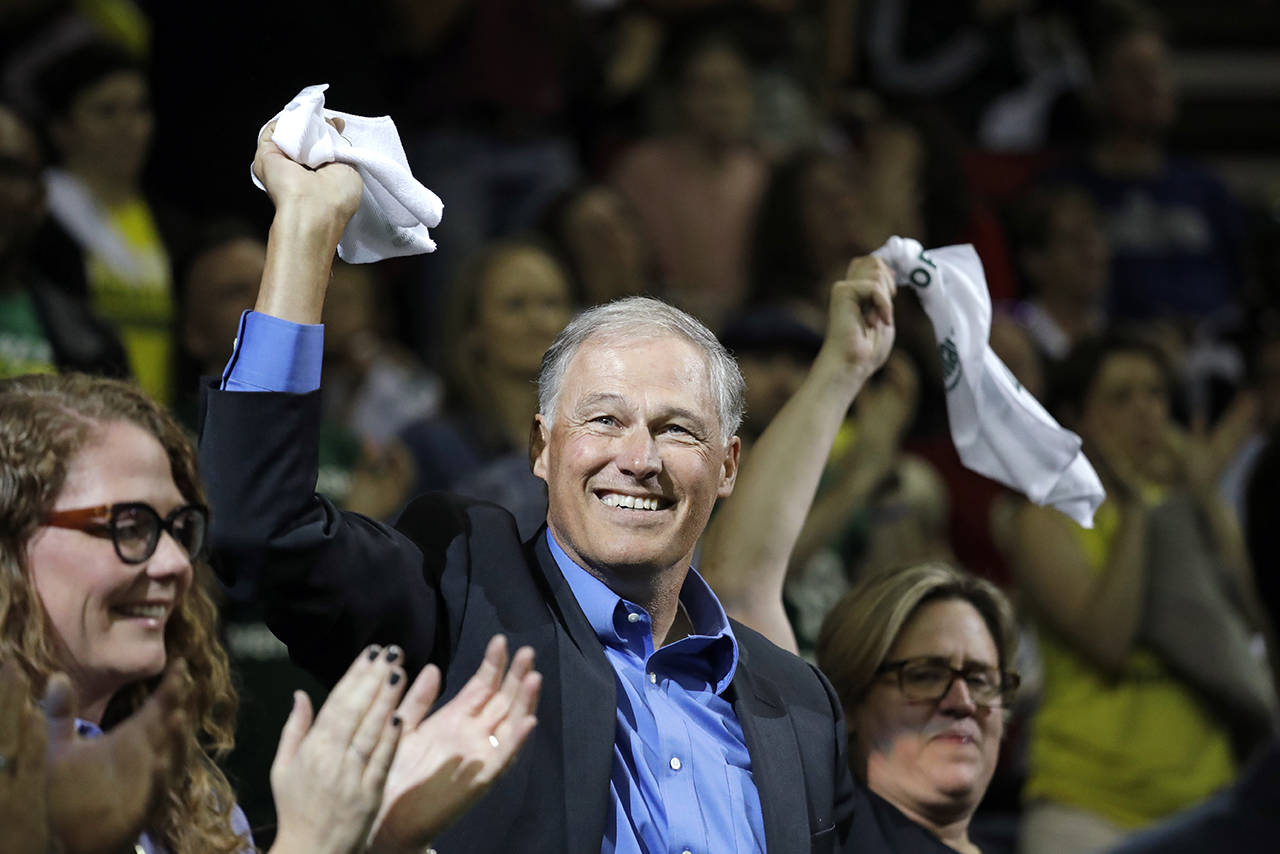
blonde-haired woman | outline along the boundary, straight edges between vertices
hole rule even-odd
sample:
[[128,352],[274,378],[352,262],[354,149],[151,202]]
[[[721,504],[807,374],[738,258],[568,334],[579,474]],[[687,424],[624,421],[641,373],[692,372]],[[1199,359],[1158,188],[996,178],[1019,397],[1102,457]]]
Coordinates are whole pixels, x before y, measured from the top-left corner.
[[[989,784],[997,762],[1008,707],[1020,681],[1011,668],[1016,649],[1017,633],[1009,601],[994,585],[943,563],[928,563],[877,574],[861,581],[828,614],[818,639],[818,665],[831,680],[844,709],[850,736],[850,758],[857,778],[867,786],[858,796],[868,802],[855,821],[854,841],[870,846],[887,843],[895,850],[928,851],[939,847],[934,840],[961,852],[978,852],[968,833],[970,820]],[[917,833],[922,827],[933,839]]]

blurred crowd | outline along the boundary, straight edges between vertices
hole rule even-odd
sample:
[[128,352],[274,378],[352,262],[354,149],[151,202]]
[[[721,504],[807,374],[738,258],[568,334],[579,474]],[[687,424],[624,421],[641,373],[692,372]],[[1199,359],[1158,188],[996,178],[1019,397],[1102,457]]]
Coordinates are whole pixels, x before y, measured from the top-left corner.
[[[529,537],[546,519],[546,485],[531,473],[527,447],[542,353],[578,310],[629,295],[659,296],[701,319],[737,357],[748,384],[743,456],[800,386],[823,343],[829,285],[895,233],[935,246],[972,242],[984,263],[994,308],[990,345],[1026,388],[1081,438],[1109,493],[1090,530],[963,469],[950,441],[935,333],[911,293],[898,294],[896,352],[847,413],[787,569],[783,601],[801,653],[814,657],[828,612],[858,582],[899,566],[942,560],[991,582],[1015,602],[1023,689],[1007,723],[999,769],[972,826],[985,851],[1053,851],[1064,833],[1104,848],[1227,787],[1275,724],[1276,704],[1254,576],[1241,531],[1247,481],[1280,421],[1280,184],[1230,187],[1207,162],[1176,147],[1178,45],[1195,37],[1153,8],[1122,0],[537,0],[378,0],[323,16],[281,4],[220,4],[217,21],[146,0],[22,0],[0,10],[0,377],[68,369],[132,379],[190,428],[197,422],[199,377],[221,375],[266,263],[267,200],[247,180],[255,131],[303,85],[328,81],[330,108],[395,118],[413,173],[445,201],[435,254],[364,267],[335,264],[324,313],[324,419],[317,489],[346,509],[388,520],[417,492],[441,488],[503,504]],[[321,693],[264,626],[252,590],[229,589],[221,601],[225,639],[243,698],[230,774],[255,828],[272,822],[266,771],[295,688]]]

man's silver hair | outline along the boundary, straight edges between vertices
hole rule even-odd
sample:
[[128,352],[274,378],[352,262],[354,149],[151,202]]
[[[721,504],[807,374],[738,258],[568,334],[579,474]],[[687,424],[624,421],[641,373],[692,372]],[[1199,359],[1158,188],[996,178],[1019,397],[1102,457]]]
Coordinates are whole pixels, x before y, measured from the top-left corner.
[[587,309],[572,320],[561,332],[543,355],[538,382],[539,411],[550,429],[554,419],[556,406],[568,365],[581,346],[589,340],[602,340],[612,343],[674,335],[683,338],[698,347],[704,354],[712,393],[716,406],[721,438],[726,443],[737,433],[745,407],[745,383],[737,362],[709,329],[691,315],[662,301],[646,297],[627,297]]

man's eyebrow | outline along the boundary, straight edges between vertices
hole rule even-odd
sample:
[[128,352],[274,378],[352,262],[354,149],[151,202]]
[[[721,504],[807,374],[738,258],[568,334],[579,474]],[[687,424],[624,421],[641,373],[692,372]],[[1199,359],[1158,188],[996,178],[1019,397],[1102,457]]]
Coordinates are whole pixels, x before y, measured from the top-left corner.
[[616,393],[604,392],[597,392],[588,395],[581,399],[576,407],[576,411],[580,412],[605,404],[625,405],[625,400],[622,395]]
[[[602,405],[612,405],[625,408],[629,406],[624,396],[613,392],[596,392],[586,396],[579,401],[575,411],[579,414]],[[679,419],[688,422],[697,429],[701,431],[709,432],[711,428],[706,418],[697,412],[686,408],[677,406],[662,410],[658,415],[658,419],[665,420]]]
[[680,407],[674,407],[662,412],[662,417],[667,420],[674,419],[680,419],[690,422],[697,427],[705,430],[710,428],[704,416],[694,411]]

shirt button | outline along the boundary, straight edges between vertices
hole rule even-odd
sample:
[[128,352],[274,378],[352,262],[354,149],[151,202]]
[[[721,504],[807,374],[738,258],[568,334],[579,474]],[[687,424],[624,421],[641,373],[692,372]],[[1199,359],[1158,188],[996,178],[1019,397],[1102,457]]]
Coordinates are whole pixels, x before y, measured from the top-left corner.
[[681,760],[677,757],[673,756],[670,761],[669,765],[672,770],[677,771],[681,769],[682,765]]
[[627,614],[627,621],[630,623],[637,623],[640,619],[640,615],[634,612],[632,612]]
[[657,679],[656,673],[650,671],[649,675],[649,681],[656,685]]

